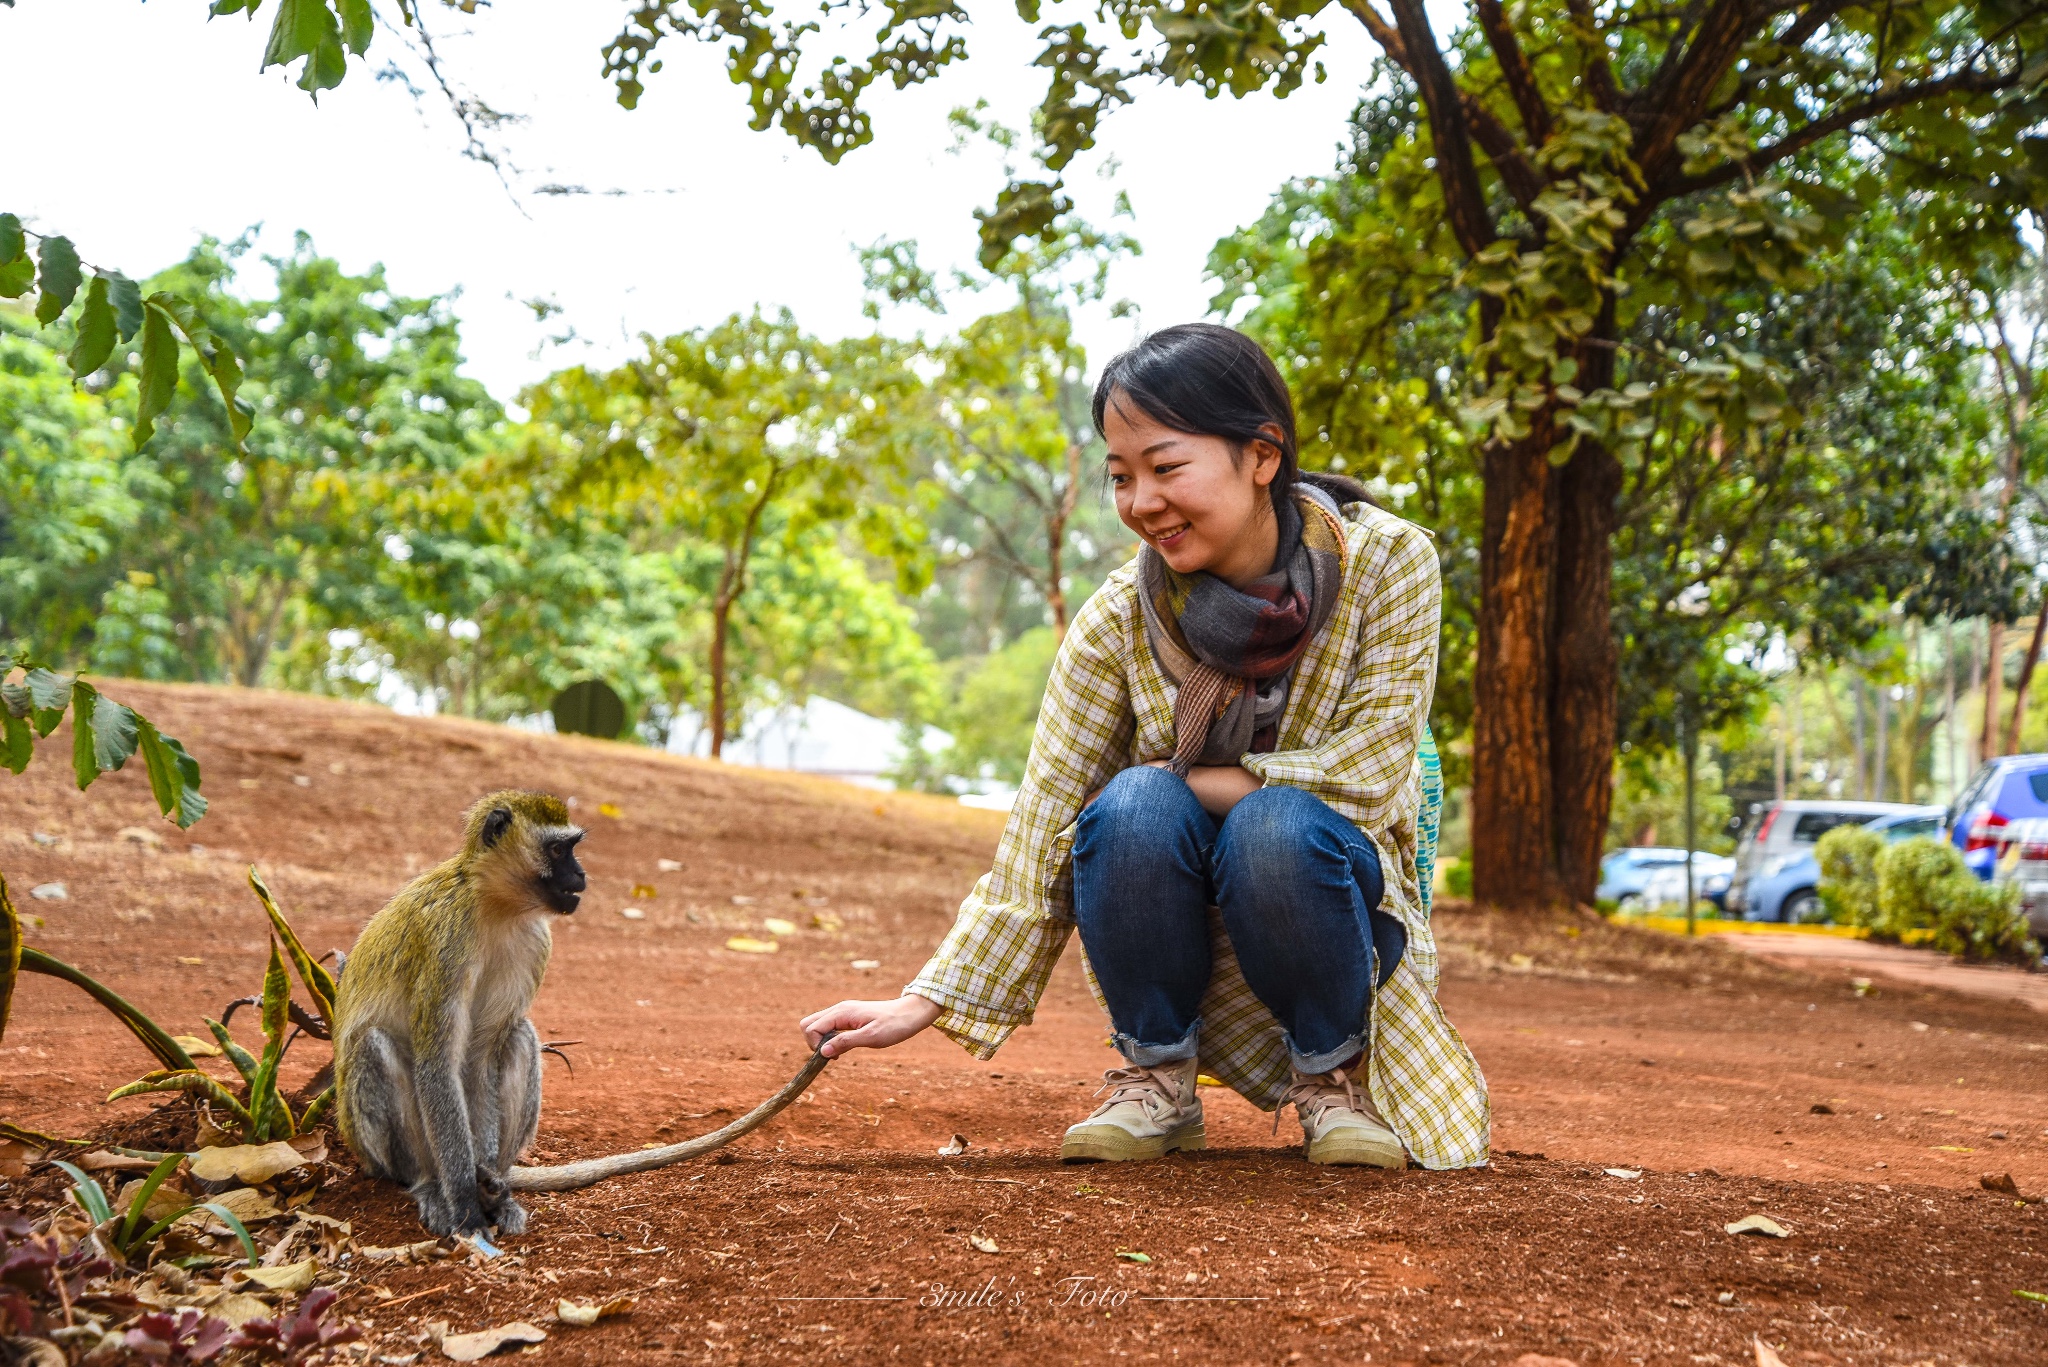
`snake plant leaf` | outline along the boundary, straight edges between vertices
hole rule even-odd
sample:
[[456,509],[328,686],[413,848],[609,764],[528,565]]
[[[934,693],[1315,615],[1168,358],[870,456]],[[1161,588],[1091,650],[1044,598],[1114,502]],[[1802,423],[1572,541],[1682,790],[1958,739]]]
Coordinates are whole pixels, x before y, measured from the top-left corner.
[[242,1221],[222,1203],[208,1202],[202,1207],[224,1222],[237,1236],[245,1251],[249,1267],[255,1267],[258,1263],[258,1252],[252,1236]]
[[10,898],[4,873],[0,873],[0,1040],[4,1038],[11,1008],[11,1003],[21,964],[22,952],[22,938],[20,920]]
[[169,1153],[143,1180],[140,1189],[133,1195],[129,1209],[118,1236],[119,1245],[125,1252],[152,1197],[161,1185],[186,1158],[185,1153]]
[[334,1107],[337,1091],[335,1084],[331,1084],[310,1102],[298,1121],[298,1130],[302,1133],[309,1130],[326,1118]]
[[79,1199],[79,1203],[92,1219],[95,1225],[102,1225],[112,1218],[113,1213],[105,1191],[98,1181],[70,1162],[60,1160],[54,1164],[73,1178],[76,1184],[72,1189]]
[[237,1070],[246,1084],[253,1084],[258,1067],[258,1061],[248,1050],[233,1040],[223,1023],[206,1017],[205,1023],[222,1049],[224,1055]]
[[197,1069],[158,1070],[111,1092],[107,1098],[108,1103],[133,1096],[154,1093],[179,1092],[197,1097],[220,1107],[246,1128],[253,1128],[249,1110],[213,1077]]
[[314,1004],[323,1025],[332,1027],[334,1015],[334,1001],[338,988],[335,977],[311,955],[282,912],[269,888],[252,863],[249,872],[250,886],[263,906]]
[[96,1000],[134,1034],[166,1069],[197,1071],[197,1065],[166,1031],[138,1008],[90,976],[55,957],[23,944],[20,949],[20,966],[23,970],[59,978],[78,987]]
[[250,1083],[248,1112],[253,1118],[253,1139],[260,1143],[272,1138],[272,1123],[279,1110],[283,1110],[286,1131],[291,1130],[289,1107],[282,1107],[277,1095],[276,1080],[289,1026],[289,1003],[290,981],[275,937],[270,939],[270,957],[265,977],[260,1017],[266,1044],[255,1076]]

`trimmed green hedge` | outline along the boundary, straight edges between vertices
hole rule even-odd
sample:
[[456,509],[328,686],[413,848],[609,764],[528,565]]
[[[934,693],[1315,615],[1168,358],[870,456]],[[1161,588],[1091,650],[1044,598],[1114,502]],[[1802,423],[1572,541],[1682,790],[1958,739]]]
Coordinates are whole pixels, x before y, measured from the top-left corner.
[[1931,931],[1931,944],[1944,952],[1968,959],[2034,963],[2042,955],[2020,910],[2017,886],[1982,882],[1969,872],[1959,852],[1948,842],[1922,837],[1887,845],[1879,834],[1857,827],[1839,827],[1823,836],[1815,852],[1821,871],[1819,894],[1832,922],[1866,926],[1874,939],[1898,942],[1910,931]]

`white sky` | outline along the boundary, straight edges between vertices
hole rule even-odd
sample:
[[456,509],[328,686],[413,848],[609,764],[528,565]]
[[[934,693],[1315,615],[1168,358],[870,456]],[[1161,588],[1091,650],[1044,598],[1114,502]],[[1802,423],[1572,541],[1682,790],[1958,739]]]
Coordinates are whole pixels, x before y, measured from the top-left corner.
[[[743,91],[724,78],[720,50],[676,39],[635,112],[620,110],[600,72],[602,46],[616,31],[627,0],[500,0],[471,20],[431,5],[445,59],[469,89],[529,121],[502,136],[532,180],[636,191],[624,197],[508,197],[489,169],[460,157],[461,135],[437,94],[418,106],[401,86],[371,76],[403,47],[384,30],[342,87],[313,104],[281,71],[256,72],[274,1],[253,25],[240,17],[206,21],[200,0],[22,0],[0,12],[6,107],[16,126],[41,130],[10,141],[0,203],[39,229],[70,234],[87,260],[139,276],[180,258],[202,231],[229,238],[260,222],[262,250],[282,252],[298,228],[351,271],[382,261],[396,290],[414,295],[458,288],[470,368],[503,398],[558,365],[616,360],[640,331],[675,332],[757,304],[791,306],[803,326],[828,337],[867,331],[854,246],[883,236],[918,238],[928,269],[973,263],[975,208],[991,204],[1002,177],[994,155],[950,156],[944,113],[982,97],[1005,122],[1024,127],[1046,73],[1028,65],[1038,46],[1009,3],[978,5],[970,59],[923,89],[872,88],[877,140],[831,167],[778,132],[749,131]],[[1118,268],[1110,294],[1137,302],[1144,329],[1200,317],[1212,290],[1201,269],[1215,239],[1256,217],[1284,178],[1328,171],[1374,51],[1364,32],[1340,15],[1323,55],[1332,77],[1286,99],[1206,100],[1194,89],[1148,88],[1104,123],[1100,147],[1067,171],[1071,194],[1100,226],[1118,189],[1130,194],[1145,255]],[[1134,326],[1100,308],[1083,325],[1094,363],[1132,339]],[[959,323],[958,310],[941,321],[912,310],[884,320],[897,333]],[[552,297],[566,312],[543,326],[516,299]],[[568,323],[585,343],[532,353]],[[1121,163],[1113,182],[1095,174],[1107,155]]]

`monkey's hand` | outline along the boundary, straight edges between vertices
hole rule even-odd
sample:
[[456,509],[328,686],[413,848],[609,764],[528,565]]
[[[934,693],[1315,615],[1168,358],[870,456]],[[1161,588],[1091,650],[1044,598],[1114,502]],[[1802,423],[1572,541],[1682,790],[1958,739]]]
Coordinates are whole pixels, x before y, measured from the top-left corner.
[[[864,1047],[885,1048],[905,1040],[931,1025],[942,1012],[938,1005],[923,997],[909,994],[892,1001],[844,1001],[801,1019],[800,1024],[810,1045],[829,1058],[840,1056],[849,1049]],[[827,1031],[838,1031],[836,1036],[820,1045],[820,1041]]]
[[422,1225],[430,1232],[438,1236],[483,1234],[489,1230],[491,1222],[479,1199],[479,1193],[473,1188],[452,1199],[441,1190],[439,1183],[430,1177],[416,1184],[409,1192],[417,1207]]

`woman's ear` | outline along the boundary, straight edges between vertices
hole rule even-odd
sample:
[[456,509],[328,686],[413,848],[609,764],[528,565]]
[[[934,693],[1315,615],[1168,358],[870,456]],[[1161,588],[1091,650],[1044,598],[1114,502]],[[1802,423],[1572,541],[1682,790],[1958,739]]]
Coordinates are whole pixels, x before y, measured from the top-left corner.
[[1261,436],[1249,443],[1249,449],[1254,459],[1253,477],[1255,484],[1261,487],[1269,486],[1276,477],[1282,465],[1282,452],[1279,445],[1280,433],[1276,426],[1269,424],[1262,431]]

